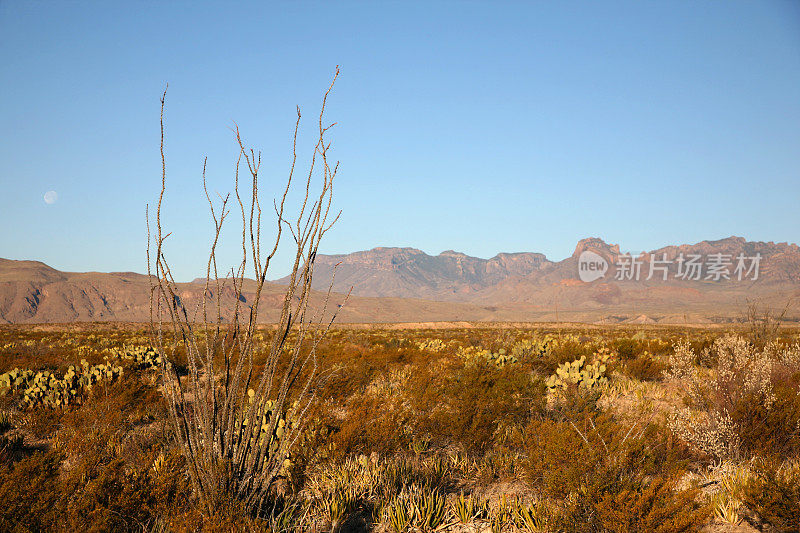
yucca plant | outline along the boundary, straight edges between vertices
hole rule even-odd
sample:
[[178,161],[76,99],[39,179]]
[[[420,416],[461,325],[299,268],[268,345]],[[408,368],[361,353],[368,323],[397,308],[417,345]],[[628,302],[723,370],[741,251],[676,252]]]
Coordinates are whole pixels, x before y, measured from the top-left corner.
[[357,500],[353,491],[346,487],[340,486],[325,496],[321,501],[321,506],[323,514],[330,524],[332,533],[338,531],[344,522],[356,506]]
[[388,462],[383,469],[382,475],[380,479],[380,488],[377,492],[384,499],[388,501],[394,498],[403,488],[407,480],[411,478],[413,472],[413,468],[410,462],[404,457],[400,456],[393,459]]
[[412,439],[409,445],[411,451],[417,456],[422,455],[430,449],[430,439],[424,438],[412,438]]
[[372,524],[377,524],[383,521],[385,514],[386,502],[383,500],[378,500],[373,502],[370,508],[370,519]]
[[8,429],[12,427],[12,416],[11,412],[4,410],[0,410],[0,432],[6,431]]
[[417,516],[416,525],[425,531],[431,531],[436,529],[444,523],[445,509],[445,498],[438,490],[426,488],[418,489],[415,505],[417,510]]
[[513,505],[508,499],[507,495],[503,494],[499,499],[496,507],[492,511],[490,515],[490,524],[493,533],[500,533],[506,525],[514,521]]
[[416,508],[406,495],[398,495],[385,505],[383,509],[383,521],[394,531],[398,533],[405,532],[409,527],[416,512]]
[[302,501],[294,500],[284,504],[283,509],[270,518],[270,530],[274,533],[288,533],[293,531],[297,531],[302,523],[307,507]]
[[524,502],[517,497],[512,504],[513,516],[514,522],[518,529],[534,533],[544,531],[546,520],[542,505],[532,504],[528,504]]
[[421,465],[421,473],[424,477],[423,484],[431,488],[441,488],[447,484],[450,473],[449,465],[447,460],[440,456],[436,456],[423,461]]
[[460,492],[458,497],[452,502],[451,511],[455,518],[465,525],[479,519],[488,516],[488,501],[474,498],[470,496],[465,496],[464,492]]
[[711,505],[714,513],[717,518],[726,523],[734,525],[738,525],[741,521],[739,510],[742,503],[725,492],[717,492],[711,496]]
[[169,533],[170,529],[168,523],[164,518],[160,517],[156,517],[152,522],[146,529],[147,533]]
[[746,466],[733,466],[723,477],[720,482],[721,490],[725,492],[736,499],[741,499],[745,488],[751,476],[750,471]]

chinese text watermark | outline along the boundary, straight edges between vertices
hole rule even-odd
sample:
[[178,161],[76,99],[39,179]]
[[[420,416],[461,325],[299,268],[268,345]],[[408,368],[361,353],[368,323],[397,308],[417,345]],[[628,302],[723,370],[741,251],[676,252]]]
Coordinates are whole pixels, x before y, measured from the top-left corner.
[[[700,254],[681,254],[669,260],[665,252],[659,257],[655,254],[649,254],[649,261],[645,260],[644,254],[637,256],[627,253],[616,256],[614,279],[620,281],[660,280],[677,279],[689,281],[716,281],[745,280],[756,281],[759,277],[759,271],[762,258],[760,252],[750,257],[741,252],[737,255],[720,253],[715,253],[704,256]],[[609,268],[609,263],[604,257],[587,249],[579,255],[578,272],[581,281],[590,282],[604,277]]]

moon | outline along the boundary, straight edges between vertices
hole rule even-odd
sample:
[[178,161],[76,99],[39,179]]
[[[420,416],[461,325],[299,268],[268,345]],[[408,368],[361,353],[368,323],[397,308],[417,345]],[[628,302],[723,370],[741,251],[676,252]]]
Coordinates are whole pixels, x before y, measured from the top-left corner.
[[51,190],[44,194],[44,202],[49,205],[55,204],[58,199],[58,195],[55,191]]

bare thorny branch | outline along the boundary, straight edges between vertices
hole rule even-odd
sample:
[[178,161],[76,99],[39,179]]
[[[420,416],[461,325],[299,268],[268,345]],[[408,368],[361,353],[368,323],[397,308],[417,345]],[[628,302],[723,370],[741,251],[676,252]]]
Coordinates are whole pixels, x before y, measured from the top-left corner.
[[[332,186],[339,166],[329,162],[330,143],[325,136],[335,124],[324,125],[325,106],[340,71],[337,66],[332,82],[324,94],[318,122],[318,136],[306,176],[304,197],[297,218],[291,222],[285,215],[286,201],[293,181],[297,160],[297,138],[301,115],[298,107],[292,146],[292,159],[286,184],[279,201],[272,202],[276,218],[276,234],[265,256],[262,252],[262,209],[258,195],[261,154],[246,147],[236,123],[234,131],[239,150],[235,168],[234,194],[242,225],[242,260],[236,269],[219,276],[216,253],[224,222],[230,213],[228,194],[215,206],[206,184],[206,160],[203,165],[203,186],[214,226],[203,294],[195,312],[190,314],[182,300],[163,250],[167,237],[162,228],[162,205],[166,189],[166,166],[164,152],[164,105],[166,89],[161,99],[161,136],[162,184],[155,219],[155,235],[151,235],[148,217],[148,272],[151,277],[151,334],[162,355],[165,394],[176,439],[188,463],[194,489],[210,511],[221,497],[236,497],[253,510],[260,509],[283,468],[291,448],[297,441],[314,394],[314,382],[318,375],[317,347],[336,317],[335,311],[326,322],[332,282],[320,310],[309,310],[314,265],[319,244],[340,215],[331,217]],[[280,243],[284,229],[288,229],[294,241],[295,256],[274,334],[260,369],[254,363],[259,306],[270,265]],[[240,170],[244,167],[252,182],[249,201],[240,194]],[[179,353],[186,353],[187,375],[181,379],[173,363]],[[225,323],[222,296],[228,293],[234,302],[229,321]],[[245,279],[249,259],[255,274],[253,281]],[[151,258],[151,239],[156,252]]]

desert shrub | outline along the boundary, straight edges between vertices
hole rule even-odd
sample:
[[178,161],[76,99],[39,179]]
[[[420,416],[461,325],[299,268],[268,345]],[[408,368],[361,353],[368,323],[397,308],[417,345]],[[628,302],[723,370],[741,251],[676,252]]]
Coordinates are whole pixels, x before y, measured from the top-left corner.
[[777,454],[784,457],[796,452],[800,443],[800,400],[797,396],[797,384],[786,378],[787,373],[798,366],[794,349],[772,345],[760,351],[742,337],[729,335],[716,340],[713,349],[717,363],[716,371],[708,377],[702,376],[699,370],[689,362],[693,353],[687,346],[677,346],[670,365],[668,376],[680,379],[687,391],[687,398],[690,408],[673,413],[670,425],[676,435],[718,459],[734,458],[756,454]]
[[640,339],[628,338],[622,338],[612,343],[613,349],[617,352],[620,359],[623,360],[631,360],[635,359],[640,355],[645,352],[647,348],[647,344]]
[[542,495],[560,503],[552,521],[553,530],[582,532],[605,531],[633,532],[638,531],[699,531],[708,518],[708,511],[695,502],[696,492],[673,490],[672,482],[686,465],[686,448],[671,448],[663,430],[651,425],[638,431],[635,427],[626,428],[602,416],[586,426],[578,427],[568,423],[540,422],[535,429],[538,442],[531,440],[527,451],[529,478]]
[[171,516],[180,514],[182,509],[195,507],[192,495],[190,481],[186,475],[186,466],[185,459],[175,447],[147,454],[147,461],[141,459],[140,463],[149,467],[147,472],[150,482],[150,493],[153,509],[161,516]]
[[[94,388],[89,401],[78,408],[65,410],[60,418],[60,428],[57,435],[62,442],[80,445],[85,442],[85,436],[100,429],[109,435],[122,436],[139,427],[156,422],[164,423],[168,412],[165,402],[158,389],[138,376],[126,375],[116,382]],[[159,426],[158,430],[148,432],[162,445],[166,444],[168,436],[163,433],[163,428]]]
[[0,434],[0,464],[10,464],[21,459],[31,450],[25,446],[23,434],[18,433]]
[[687,379],[691,380],[696,374],[695,364],[698,362],[697,353],[687,341],[677,342],[673,347],[673,351],[669,355],[667,368],[664,373],[664,376],[669,379],[682,380]]
[[406,449],[410,443],[409,427],[407,418],[400,406],[399,398],[378,398],[370,396],[353,397],[347,404],[346,414],[342,417],[329,414],[325,415],[328,431],[319,433],[319,439],[310,445],[312,450],[328,446],[332,453],[332,457],[340,460],[349,455],[360,453],[369,454],[374,452],[387,455]]
[[61,425],[61,421],[64,415],[64,411],[60,410],[40,409],[36,409],[21,414],[18,418],[17,426],[23,430],[36,440],[43,440],[52,436]]
[[402,350],[390,349],[356,347],[350,345],[336,346],[320,345],[320,351],[324,352],[325,362],[329,369],[327,377],[317,386],[318,395],[329,403],[344,403],[355,393],[363,393],[371,383],[375,382],[394,369],[409,363],[407,356]]
[[731,419],[736,426],[742,452],[747,456],[767,454],[785,458],[800,455],[800,396],[793,388],[780,384],[773,388],[774,399],[768,407],[756,397],[752,398],[744,397],[729,410]]
[[97,461],[93,466],[83,463],[82,467],[71,471],[62,482],[58,509],[64,529],[75,531],[130,531],[135,529],[138,524],[146,521],[152,516],[155,503],[152,494],[152,484],[146,472],[142,472],[127,465],[121,457],[113,457],[109,454],[95,453],[86,458]]
[[[183,506],[179,511],[156,523],[164,524],[164,530],[173,533],[192,533],[202,531],[216,531],[252,533],[258,533],[266,531],[272,531],[270,521],[251,516],[236,502],[225,501],[220,503],[217,512],[210,514],[204,512],[196,504]],[[291,529],[275,530],[276,531],[293,531]],[[159,531],[154,526],[153,531]]]
[[647,351],[637,358],[626,361],[622,368],[624,374],[632,378],[642,381],[656,381],[662,378],[663,374],[666,369],[666,365],[651,355]]
[[761,522],[770,526],[781,532],[796,532],[800,527],[800,469],[796,462],[782,463],[771,459],[759,465],[754,471],[749,483],[745,486],[743,501],[752,511]]
[[562,394],[554,395],[550,397],[552,401],[548,404],[546,414],[549,419],[563,421],[570,420],[585,421],[589,416],[596,417],[600,415],[602,411],[597,403],[602,398],[602,391],[597,388],[588,389],[579,387],[573,385],[564,390]]
[[789,303],[780,311],[776,311],[755,301],[750,301],[747,305],[747,309],[745,314],[746,334],[751,343],[758,348],[762,348],[777,340],[780,335],[781,324],[784,319],[789,308]]
[[547,419],[533,419],[525,429],[524,439],[525,449],[525,458],[524,463],[527,481],[541,490],[549,497],[562,498],[579,489],[593,473],[587,465],[595,463],[597,459],[592,448],[587,448],[576,431],[566,422],[558,422]]
[[545,406],[544,384],[541,379],[526,372],[521,372],[512,365],[499,368],[491,362],[474,361],[468,364],[456,361],[446,369],[430,368],[415,373],[409,383],[408,398],[413,407],[414,417],[409,422],[416,433],[430,435],[433,443],[440,446],[457,445],[466,450],[478,452],[486,450],[491,444],[498,427],[524,423],[533,413],[541,411]]
[[623,424],[608,414],[594,412],[585,407],[580,417],[568,411],[558,411],[556,419],[543,417],[531,421],[522,433],[522,443],[525,453],[524,463],[527,480],[544,495],[551,498],[562,499],[578,494],[615,494],[651,475],[674,477],[682,471],[691,455],[685,446],[675,445],[666,429],[651,423],[632,422]]
[[21,459],[0,469],[0,498],[6,503],[0,524],[0,530],[15,530],[4,526],[11,523],[20,531],[60,530],[71,531],[138,531],[140,524],[149,523],[157,515],[170,509],[180,494],[188,493],[183,465],[161,459],[157,468],[151,468],[154,458],[166,443],[163,428],[145,432],[139,429],[166,415],[158,390],[134,375],[126,376],[112,384],[95,387],[84,405],[59,410],[37,409],[27,412],[21,417],[19,430],[28,434],[46,433],[49,442],[40,446],[46,450],[29,455],[32,450],[26,450]]
[[695,354],[696,362],[701,365],[707,368],[713,368],[716,364],[716,353],[713,349],[716,338],[711,336],[704,336],[703,338],[699,339],[684,340],[683,342],[688,350]]
[[38,531],[53,530],[76,531],[140,531],[139,524],[150,522],[158,511],[165,512],[172,508],[180,495],[185,496],[189,491],[184,482],[185,476],[182,469],[155,472],[149,468],[149,462],[135,466],[125,462],[108,443],[103,435],[91,435],[80,449],[84,456],[71,456],[69,467],[64,461],[65,456],[61,450],[36,453],[0,470],[0,497],[5,504],[0,511],[0,531]]
[[640,487],[626,488],[615,493],[606,494],[591,504],[602,531],[610,533],[686,533],[700,531],[704,526],[709,513],[696,502],[696,491],[675,491],[668,480],[658,477]]
[[51,529],[57,522],[53,522],[52,505],[59,497],[59,489],[58,477],[62,456],[54,452],[38,452],[12,465],[8,464],[0,464],[0,499],[3,503],[0,507],[0,530],[12,532],[42,531]]

